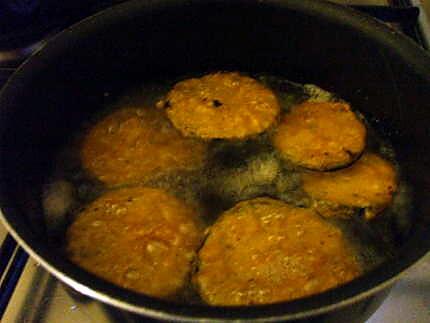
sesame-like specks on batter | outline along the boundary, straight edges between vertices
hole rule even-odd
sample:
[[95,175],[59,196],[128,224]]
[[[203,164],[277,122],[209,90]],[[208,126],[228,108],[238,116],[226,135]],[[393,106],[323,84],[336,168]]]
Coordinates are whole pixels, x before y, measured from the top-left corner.
[[81,160],[84,168],[101,181],[109,186],[147,181],[154,178],[177,171],[193,170],[202,167],[206,158],[206,144],[195,139],[185,138],[173,127],[165,116],[163,111],[149,108],[124,108],[114,112],[103,119],[90,129],[83,141],[81,152]]
[[[111,96],[112,100],[105,100],[106,108],[72,137],[55,158],[53,170],[42,196],[47,226],[55,225],[57,229],[52,234],[62,233],[73,216],[74,220],[67,229],[64,249],[70,261],[108,282],[133,291],[179,303],[215,305],[247,305],[286,302],[322,292],[346,283],[395,256],[399,241],[407,238],[410,232],[413,193],[404,179],[392,145],[373,128],[373,120],[368,120],[341,98],[314,85],[293,83],[277,76],[253,74],[252,78],[238,73],[218,72],[191,78],[157,80],[153,83],[146,82]],[[361,218],[370,219],[378,215],[374,221],[364,222]]]
[[[153,296],[167,298],[176,294],[180,289],[185,287],[198,248],[203,237],[203,231],[202,226],[195,211],[176,198],[161,190],[142,187],[115,190],[108,192],[95,201],[79,214],[67,231],[67,240],[66,249],[69,259],[83,268],[98,276],[125,288]],[[168,217],[159,216],[161,213],[171,215]]]
[[[168,94],[165,102],[168,102],[167,113],[173,124],[186,136],[205,138],[242,138],[263,132],[273,124],[278,116],[280,109],[277,99],[274,93],[256,80],[238,73],[220,72],[197,78],[187,79],[176,84]],[[164,105],[160,103],[158,107]]]
[[336,215],[336,210],[343,206],[362,208],[366,208],[365,215],[366,220],[374,217],[389,205],[398,186],[396,170],[392,164],[386,160],[375,154],[369,153],[365,153],[359,160],[349,167],[335,171],[329,172],[307,172],[302,174],[303,188],[311,197],[315,199],[314,208],[322,215],[327,216]]
[[231,209],[223,213],[210,230],[208,237],[199,253],[199,269],[193,279],[202,298],[210,305],[239,305],[262,304],[290,300],[321,292],[347,282],[359,275],[362,271],[357,261],[353,250],[344,238],[340,229],[322,219],[311,210],[296,208],[280,201],[268,198],[257,198],[252,200],[241,202]]
[[366,139],[366,127],[350,108],[349,104],[337,102],[311,102],[307,101],[293,108],[291,112],[285,115],[280,124],[273,139],[273,144],[284,158],[293,163],[306,168],[317,170],[328,170],[347,165],[354,161],[361,153],[365,147]]

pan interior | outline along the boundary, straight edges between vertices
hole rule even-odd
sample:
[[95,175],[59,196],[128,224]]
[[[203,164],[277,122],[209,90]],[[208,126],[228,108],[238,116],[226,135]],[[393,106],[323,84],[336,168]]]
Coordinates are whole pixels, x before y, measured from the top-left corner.
[[[218,317],[228,316],[245,317],[249,315],[266,316],[260,308],[232,310],[228,315],[209,309],[196,311],[187,307],[183,309],[110,286],[79,270],[64,259],[53,241],[46,238],[42,204],[43,187],[52,169],[56,153],[85,120],[113,101],[128,88],[156,79],[175,79],[182,75],[201,73],[216,70],[235,70],[276,75],[300,83],[313,83],[339,95],[364,114],[382,137],[391,142],[405,179],[413,188],[413,207],[409,213],[413,221],[411,228],[399,241],[398,257],[355,282],[333,292],[290,304],[274,305],[266,308],[270,316],[280,316],[328,306],[356,296],[394,276],[421,256],[428,248],[430,201],[425,195],[430,187],[428,125],[430,118],[430,58],[400,37],[393,44],[393,35],[369,19],[352,15],[347,25],[342,18],[349,13],[337,7],[309,1],[297,6],[294,1],[238,2],[227,5],[223,1],[193,3],[155,1],[148,4],[132,1],[88,20],[61,34],[27,62],[10,81],[2,93],[0,117],[1,147],[8,154],[2,154],[0,162],[2,211],[10,226],[38,257],[57,270],[56,274],[67,280],[83,283],[93,291],[92,295],[125,308],[143,313],[142,307],[175,315]],[[315,14],[315,6],[327,6],[321,14]]]

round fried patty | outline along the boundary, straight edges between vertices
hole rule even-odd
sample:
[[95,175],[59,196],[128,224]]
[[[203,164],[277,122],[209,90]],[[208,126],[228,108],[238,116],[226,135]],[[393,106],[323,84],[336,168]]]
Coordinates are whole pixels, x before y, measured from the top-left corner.
[[195,136],[203,138],[243,138],[250,135],[261,133],[274,123],[279,113],[280,109],[276,96],[270,90],[254,79],[235,73],[220,72],[197,78],[187,79],[176,84],[172,90],[168,93],[166,102],[168,106],[167,111],[168,116],[174,125],[186,136]]
[[[392,200],[393,195],[397,188],[397,178],[395,169],[393,165],[376,154],[370,153],[365,153],[361,158],[352,165],[350,167],[330,172],[308,172],[302,174],[303,189],[313,198],[320,201],[328,201],[340,205],[363,208],[369,208],[365,214],[368,219],[374,216],[388,205]],[[322,214],[325,215],[328,213],[323,211]]]
[[165,174],[180,170],[190,170],[202,166],[206,156],[206,144],[197,140],[183,137],[171,124],[165,116],[163,111],[152,109],[142,109],[125,108],[116,111],[106,117],[91,128],[84,139],[81,151],[81,158],[84,168],[101,181],[111,186],[119,184],[143,181]]
[[241,202],[223,214],[210,230],[208,237],[199,253],[199,269],[193,278],[202,298],[210,305],[245,305],[270,303],[290,300],[321,292],[351,280],[360,274],[361,270],[340,229],[325,221],[309,209],[296,208],[280,201],[269,198],[258,198]]
[[283,157],[293,163],[306,168],[317,170],[327,170],[347,165],[354,161],[361,153],[365,147],[366,135],[366,129],[364,125],[351,110],[349,105],[345,103],[325,102],[306,102],[297,106],[289,113],[284,117],[273,139],[274,145]]
[[195,213],[181,201],[161,190],[143,187],[136,187],[116,190],[108,192],[90,204],[76,219],[68,229],[66,249],[69,259],[86,270],[119,286],[149,295],[159,297],[167,297],[175,294],[186,284],[194,257],[202,237],[202,231]]

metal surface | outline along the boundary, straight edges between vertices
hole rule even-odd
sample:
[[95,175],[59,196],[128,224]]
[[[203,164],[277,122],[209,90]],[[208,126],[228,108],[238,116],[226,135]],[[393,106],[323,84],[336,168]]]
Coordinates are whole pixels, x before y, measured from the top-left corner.
[[420,14],[418,18],[418,22],[419,29],[421,33],[423,36],[424,45],[428,50],[430,47],[430,1],[427,0],[423,1],[415,0],[411,0],[411,4],[415,6],[420,9]]
[[[133,315],[111,307],[76,293],[55,278],[33,260],[30,260],[25,267],[22,277],[17,285],[12,298],[3,318],[3,322],[110,322],[137,322],[143,320]],[[390,296],[368,322],[372,323],[387,322],[430,322],[430,253],[420,263],[409,269],[402,279],[392,290]],[[0,233],[4,230],[0,224]],[[24,259],[22,255],[17,259]],[[7,277],[3,277],[3,282]]]

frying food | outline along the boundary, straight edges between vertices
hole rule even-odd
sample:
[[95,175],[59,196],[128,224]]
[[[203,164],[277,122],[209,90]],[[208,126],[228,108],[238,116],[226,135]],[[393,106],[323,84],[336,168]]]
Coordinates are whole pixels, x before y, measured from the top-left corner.
[[163,174],[171,173],[175,171],[196,169],[203,165],[206,154],[206,145],[200,141],[185,138],[176,130],[159,110],[142,108],[138,109],[124,108],[114,112],[103,119],[91,128],[84,139],[81,151],[81,158],[84,168],[100,180],[109,186],[148,180]]
[[297,106],[288,114],[283,119],[273,139],[274,146],[277,148],[283,158],[293,163],[303,167],[315,170],[328,170],[347,165],[354,161],[361,153],[365,147],[366,135],[366,128],[346,103],[324,102],[306,102]]
[[202,229],[196,216],[195,212],[178,199],[161,190],[143,187],[135,187],[116,190],[107,192],[88,206],[76,219],[68,229],[66,251],[71,261],[100,277],[128,289],[158,297],[169,297],[181,290],[185,285],[189,276],[193,259],[202,237]]
[[273,92],[254,79],[235,73],[216,73],[197,78],[187,79],[176,84],[172,90],[168,93],[166,103],[168,116],[176,128],[180,130],[184,136],[194,136],[204,138],[242,138],[263,132],[274,123],[279,113],[280,109],[277,99]]
[[[394,151],[388,142],[379,137],[376,131],[337,96],[314,85],[302,85],[272,76],[255,75],[258,80],[237,73],[220,72],[182,81],[171,87],[171,80],[145,84],[132,89],[115,103],[117,108],[76,140],[77,147],[65,147],[42,196],[47,228],[54,234],[65,228],[70,213],[80,212],[67,230],[65,249],[70,260],[84,269],[119,286],[155,297],[187,303],[203,302],[208,305],[241,305],[264,304],[293,300],[325,291],[346,283],[383,262],[397,245],[398,227],[408,228],[409,190],[397,182],[397,166]],[[364,224],[354,216],[361,211],[368,220],[386,209],[388,216]],[[377,244],[379,233],[383,234],[384,246]],[[277,124],[281,108],[283,115],[281,123]],[[397,224],[382,223],[389,218]],[[392,164],[378,155],[390,157]]]
[[199,268],[193,280],[197,286],[201,296],[209,305],[239,305],[262,304],[290,300],[321,292],[352,280],[362,272],[361,268],[340,229],[322,219],[310,209],[296,208],[280,201],[269,198],[258,198],[242,202],[225,212],[211,228],[208,237],[199,253]]
[[[367,208],[365,214],[366,220],[373,217],[391,203],[393,195],[397,188],[396,172],[392,164],[375,154],[370,153],[366,153],[356,162],[350,167],[331,172],[310,172],[302,174],[303,189],[311,196],[318,201],[327,201],[333,205]],[[326,215],[330,213],[321,208],[324,204],[319,202],[316,209],[322,210],[321,214]]]

